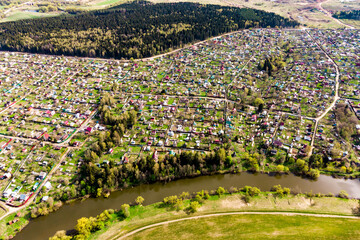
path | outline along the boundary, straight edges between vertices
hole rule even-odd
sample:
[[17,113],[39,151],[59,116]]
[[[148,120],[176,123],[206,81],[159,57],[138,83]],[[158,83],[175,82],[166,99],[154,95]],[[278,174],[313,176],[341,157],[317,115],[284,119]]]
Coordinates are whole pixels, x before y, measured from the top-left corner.
[[339,24],[351,29],[356,29],[353,26],[346,24],[342,22],[338,19],[334,18],[331,13],[322,7],[322,4],[327,2],[330,0],[326,0],[324,1],[317,4],[319,5],[317,5],[319,10],[321,11],[326,15]]
[[333,59],[327,52],[319,43],[316,39],[314,39],[312,35],[307,31],[309,30],[305,30],[305,31],[310,37],[313,41],[318,47],[327,57],[333,64],[336,70],[336,75],[335,82],[336,80],[335,89],[335,94],[333,102],[330,105],[320,116],[314,119],[315,121],[315,125],[313,134],[311,142],[311,151],[310,151],[308,156],[310,157],[312,153],[313,148],[314,140],[315,139],[319,121],[324,117],[325,117],[328,112],[334,107],[336,103],[340,98],[338,93],[339,89],[339,78],[340,74],[338,65],[336,63]]
[[19,5],[17,5],[8,9],[4,11],[4,15],[8,14],[9,13],[13,10],[21,7],[24,5],[26,5],[32,3],[32,1],[28,1],[28,2],[23,3]]
[[76,135],[78,132],[79,131],[85,128],[87,125],[92,119],[96,114],[97,112],[97,110],[94,110],[92,114],[82,123],[80,127],[78,127],[68,139],[64,141],[57,145],[62,145],[62,146],[67,144],[68,142],[72,140],[72,137]]
[[224,216],[233,215],[274,215],[295,216],[304,216],[315,217],[334,218],[355,219],[360,219],[360,217],[352,216],[335,215],[325,214],[315,214],[307,213],[285,212],[230,212],[228,213],[218,213],[205,215],[197,216],[190,217],[166,221],[148,225],[137,229],[130,232],[122,236],[118,236],[122,234],[121,233],[109,239],[115,239],[120,240],[125,239],[139,232],[152,228],[159,226],[166,225],[171,223],[182,222],[182,221],[198,219],[212,217]]
[[0,221],[11,214],[21,210],[22,209],[27,207],[31,204],[38,194],[42,189],[42,188],[45,184],[51,177],[52,175],[57,169],[60,165],[63,160],[67,155],[69,152],[70,148],[67,148],[63,155],[58,161],[57,165],[54,167],[52,169],[46,176],[37,189],[27,202],[23,205],[19,207],[13,207],[7,206],[8,210],[7,213],[0,217]]

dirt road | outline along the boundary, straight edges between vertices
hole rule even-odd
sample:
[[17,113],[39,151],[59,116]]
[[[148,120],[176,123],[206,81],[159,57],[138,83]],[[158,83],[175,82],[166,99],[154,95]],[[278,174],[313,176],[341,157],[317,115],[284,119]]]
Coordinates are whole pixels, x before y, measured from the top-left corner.
[[327,113],[334,107],[336,103],[340,98],[338,93],[339,89],[339,78],[340,74],[338,65],[336,63],[333,59],[327,52],[319,43],[316,39],[314,39],[312,35],[307,31],[309,30],[305,30],[307,34],[311,37],[314,42],[318,47],[318,48],[322,50],[323,52],[327,57],[333,64],[335,68],[336,72],[336,76],[335,81],[336,81],[335,88],[335,95],[333,101],[327,109],[318,117],[314,119],[315,121],[315,125],[313,134],[311,142],[311,151],[309,152],[309,156],[311,156],[314,142],[316,135],[317,130],[319,121],[326,116]]
[[166,221],[153,224],[142,227],[132,231],[122,236],[118,236],[122,234],[119,234],[114,237],[108,239],[115,240],[119,240],[126,239],[130,236],[142,231],[156,227],[172,223],[181,222],[183,221],[196,219],[214,217],[232,215],[273,215],[294,216],[305,216],[314,217],[335,218],[356,219],[360,219],[359,217],[353,216],[330,215],[328,214],[313,214],[307,213],[285,212],[230,212],[228,213],[219,213],[197,216],[184,218],[173,220]]
[[322,7],[322,4],[327,2],[330,0],[326,0],[317,4],[319,5],[317,6],[319,10],[339,24],[351,29],[354,29],[354,27],[350,25],[344,23],[337,19],[332,16],[332,14]]
[[56,166],[50,171],[42,182],[34,193],[28,201],[23,206],[19,207],[15,207],[5,206],[9,209],[8,210],[4,215],[0,217],[0,221],[1,220],[6,217],[13,213],[14,213],[24,208],[25,208],[31,204],[47,181],[51,178],[52,175],[57,169],[60,165],[63,160],[67,155],[69,152],[70,148],[68,148],[59,160]]

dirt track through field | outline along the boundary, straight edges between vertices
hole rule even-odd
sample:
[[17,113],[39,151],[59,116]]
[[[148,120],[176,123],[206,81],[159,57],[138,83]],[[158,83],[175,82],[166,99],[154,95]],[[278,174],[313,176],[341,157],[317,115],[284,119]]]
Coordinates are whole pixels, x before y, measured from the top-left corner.
[[360,219],[360,217],[352,216],[333,215],[325,214],[313,214],[307,213],[285,212],[230,212],[228,213],[220,213],[212,214],[197,216],[166,221],[148,225],[137,229],[130,232],[122,236],[118,236],[122,234],[121,233],[109,239],[114,240],[122,240],[127,238],[139,232],[159,226],[160,226],[172,223],[180,222],[188,220],[192,220],[196,219],[214,217],[232,215],[273,215],[294,216],[304,216],[315,217],[334,218],[355,219]]

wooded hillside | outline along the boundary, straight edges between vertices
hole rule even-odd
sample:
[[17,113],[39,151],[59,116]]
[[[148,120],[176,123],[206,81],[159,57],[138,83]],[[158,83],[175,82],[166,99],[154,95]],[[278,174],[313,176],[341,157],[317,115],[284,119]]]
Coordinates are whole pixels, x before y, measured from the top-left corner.
[[201,40],[224,33],[245,28],[258,27],[296,27],[298,23],[275,14],[253,9],[228,7],[190,3],[153,4],[148,2],[132,2],[134,3],[123,4],[110,9],[89,12],[72,16],[62,16],[50,18],[24,20],[0,24],[0,49],[4,50],[76,56],[115,58],[140,58],[147,57],[168,51],[170,49],[180,47],[184,44]]

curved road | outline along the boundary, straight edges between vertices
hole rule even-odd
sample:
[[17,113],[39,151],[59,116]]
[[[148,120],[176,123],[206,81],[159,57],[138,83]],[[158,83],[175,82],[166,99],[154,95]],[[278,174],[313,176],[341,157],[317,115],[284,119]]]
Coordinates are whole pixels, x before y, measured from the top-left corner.
[[326,15],[332,19],[339,24],[351,29],[356,29],[353,26],[346,24],[337,19],[332,16],[332,14],[322,7],[322,4],[327,2],[330,0],[325,0],[325,1],[318,3],[318,9],[324,13]]
[[335,61],[322,46],[309,32],[305,29],[306,32],[318,47],[326,56],[333,64],[335,68],[336,72],[336,76],[335,81],[336,82],[335,87],[335,94],[333,102],[330,105],[320,116],[314,119],[315,120],[315,124],[314,131],[311,141],[311,150],[309,153],[309,157],[311,156],[315,139],[319,121],[326,116],[327,113],[334,107],[336,103],[340,98],[338,93],[339,91],[339,79],[340,73],[339,68],[336,62]]
[[172,220],[170,220],[149,225],[139,228],[128,233],[122,236],[119,236],[120,234],[109,239],[114,240],[120,240],[125,239],[139,232],[159,226],[165,225],[166,224],[179,222],[189,220],[212,217],[231,215],[274,215],[295,216],[305,216],[314,217],[335,218],[356,219],[360,219],[360,217],[352,216],[337,215],[323,214],[300,213],[293,212],[231,212],[227,213],[219,213],[204,215],[190,217]]

